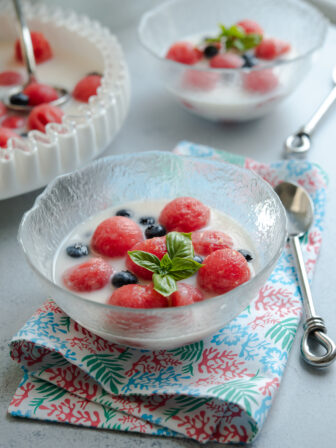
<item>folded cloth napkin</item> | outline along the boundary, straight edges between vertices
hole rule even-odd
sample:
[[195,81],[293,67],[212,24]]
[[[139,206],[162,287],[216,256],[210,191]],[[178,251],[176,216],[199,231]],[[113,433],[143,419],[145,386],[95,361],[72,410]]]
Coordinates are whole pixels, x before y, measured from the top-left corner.
[[[172,350],[149,351],[129,348],[110,343],[91,333],[69,318],[52,300],[48,300],[32,317],[11,341],[11,357],[23,366],[24,376],[9,406],[9,413],[16,416],[101,428],[140,432],[148,434],[190,438],[203,443],[210,441],[238,443],[251,442],[261,429],[279,385],[300,319],[302,307],[291,255],[287,247],[270,278],[258,295],[243,313],[208,339]],[[309,234],[302,239],[303,254],[310,279],[320,246],[325,199],[326,176],[318,166],[306,161],[282,161],[267,165],[207,147],[181,142],[174,151],[184,156],[206,157],[237,164],[255,171],[273,185],[283,180],[294,181],[306,188],[314,201],[315,219]]]

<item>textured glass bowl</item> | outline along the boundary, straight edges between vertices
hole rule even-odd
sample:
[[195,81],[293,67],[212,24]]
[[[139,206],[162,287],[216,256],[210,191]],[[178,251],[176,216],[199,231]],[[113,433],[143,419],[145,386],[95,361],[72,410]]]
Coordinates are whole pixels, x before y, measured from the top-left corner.
[[[309,70],[314,53],[322,46],[327,30],[327,20],[314,7],[297,0],[213,0],[209,2],[202,0],[171,0],[144,14],[139,25],[139,36],[143,46],[155,56],[157,74],[180,104],[194,114],[216,121],[242,121],[260,117],[270,111],[299,85]],[[187,36],[198,35],[205,36],[217,33],[219,22],[228,26],[247,18],[257,21],[263,28],[266,36],[278,38],[290,42],[294,54],[288,59],[271,61],[262,68],[222,69],[205,68],[201,69],[164,59],[168,49],[174,42],[184,40]],[[271,76],[277,77],[277,86],[265,93],[248,92],[244,86],[252,72],[261,72],[265,70],[272,71]],[[258,76],[270,76],[264,73]]]
[[[56,178],[37,199],[35,205],[23,217],[19,231],[19,241],[30,265],[38,275],[45,297],[53,297],[66,313],[85,327],[106,339],[128,345],[149,349],[170,348],[197,341],[214,332],[243,311],[266,281],[283,249],[286,236],[286,216],[280,201],[272,188],[255,173],[230,164],[183,157],[164,152],[145,152],[130,155],[114,156],[98,160],[82,170]],[[91,216],[107,208],[131,201],[160,198],[172,199],[178,196],[193,196],[210,206],[227,213],[243,226],[252,238],[258,255],[259,269],[255,277],[246,283],[223,295],[185,307],[153,309],[135,309],[116,307],[87,300],[53,283],[53,259],[59,245],[74,227]]]

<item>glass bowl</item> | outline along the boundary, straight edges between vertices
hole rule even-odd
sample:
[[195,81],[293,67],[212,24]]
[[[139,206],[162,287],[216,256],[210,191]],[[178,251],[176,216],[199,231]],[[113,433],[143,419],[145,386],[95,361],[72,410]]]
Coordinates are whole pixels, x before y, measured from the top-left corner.
[[[144,14],[139,25],[139,37],[143,45],[155,58],[157,76],[162,79],[166,88],[184,108],[197,115],[215,121],[244,121],[260,117],[268,113],[300,84],[309,70],[315,53],[322,45],[326,34],[328,21],[314,7],[297,0],[212,0],[208,2],[201,0],[174,0],[163,4]],[[288,59],[280,59],[267,63],[261,67],[257,66],[251,68],[229,69],[197,68],[191,65],[185,65],[165,58],[168,49],[175,41],[182,41],[191,36],[209,36],[217,34],[218,22],[228,26],[246,18],[257,21],[264,30],[266,36],[278,38],[289,42],[293,49]],[[255,84],[260,78],[264,79],[262,91],[255,90]]]
[[[98,160],[81,170],[56,178],[37,199],[33,207],[24,216],[20,226],[18,238],[29,264],[37,274],[46,297],[52,297],[65,312],[84,327],[110,341],[147,349],[173,348],[202,339],[213,333],[243,311],[257,294],[271,273],[283,249],[286,236],[286,217],[281,203],[271,186],[253,172],[231,164],[184,157],[164,152],[145,152],[127,155],[113,156]],[[53,260],[58,247],[74,227],[91,216],[105,209],[131,201],[164,198],[171,199],[178,196],[193,196],[210,206],[230,215],[247,231],[254,243],[259,265],[258,272],[252,279],[227,293],[192,305],[183,307],[152,309],[136,309],[117,307],[85,299],[53,283]]]

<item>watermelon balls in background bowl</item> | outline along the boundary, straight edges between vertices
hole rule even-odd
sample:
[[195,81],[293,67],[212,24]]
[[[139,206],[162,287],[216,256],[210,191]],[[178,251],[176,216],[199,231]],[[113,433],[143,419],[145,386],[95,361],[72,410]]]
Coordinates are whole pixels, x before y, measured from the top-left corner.
[[314,56],[323,43],[327,29],[327,21],[313,6],[297,0],[235,0],[212,0],[211,5],[201,0],[173,0],[162,4],[143,15],[138,30],[141,43],[154,57],[157,73],[167,89],[181,105],[192,113],[213,121],[244,121],[260,117],[270,112],[299,85],[309,70]]
[[[257,294],[271,273],[283,249],[286,238],[286,216],[281,203],[271,186],[251,171],[226,163],[181,157],[167,152],[146,152],[113,156],[97,160],[85,168],[59,177],[49,185],[22,219],[19,232],[19,241],[29,264],[40,281],[42,291],[48,292],[66,313],[91,331],[111,341],[146,349],[172,348],[197,341],[213,333],[243,311]],[[193,230],[197,251],[204,253],[206,269],[199,280],[207,288],[215,288],[211,266],[218,265],[218,260],[213,260],[213,256],[232,258],[233,268],[242,264],[244,257],[230,248],[231,241],[220,234],[206,233],[207,214],[208,208],[218,210],[230,216],[244,229],[253,243],[256,264],[255,274],[244,283],[229,291],[204,300],[202,294],[179,282],[177,293],[171,296],[172,306],[167,306],[167,299],[163,300],[143,284],[123,286],[120,291],[112,294],[110,303],[102,303],[80,295],[57,282],[54,277],[55,259],[61,244],[76,226],[94,216],[111,208],[125,209],[125,204],[135,201],[143,202],[164,199],[166,205],[159,220],[176,228],[181,223],[171,221],[175,214],[187,196],[191,209],[195,205],[191,198],[204,204],[198,217],[199,227]],[[103,242],[118,223],[113,215],[106,221],[101,221],[90,237],[90,249],[95,264],[97,256],[105,261],[110,259]],[[133,224],[131,231],[134,245],[137,249],[154,251],[160,259],[165,253],[165,236],[144,239]],[[68,274],[67,281],[72,288],[82,289],[83,278],[77,270]],[[133,308],[126,305],[128,296],[124,292],[136,295],[144,308]],[[99,267],[99,281],[105,284],[108,268],[103,262]],[[81,271],[88,269],[87,260],[79,261]],[[89,279],[89,287],[95,288],[97,284]],[[134,266],[127,264],[127,269],[134,270]],[[191,294],[194,303],[188,303]],[[214,244],[217,250],[211,253]],[[145,308],[154,304],[156,308]],[[71,195],[63,193],[71,190]]]

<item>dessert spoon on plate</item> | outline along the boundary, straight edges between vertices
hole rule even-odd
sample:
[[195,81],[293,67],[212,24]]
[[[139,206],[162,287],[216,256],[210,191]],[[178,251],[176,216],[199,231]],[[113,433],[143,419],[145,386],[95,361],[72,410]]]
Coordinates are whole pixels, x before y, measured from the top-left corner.
[[[323,319],[316,314],[314,306],[311,292],[302,254],[299,237],[303,236],[309,229],[313,220],[313,204],[310,197],[304,188],[293,183],[287,182],[282,182],[275,187],[275,191],[278,195],[287,213],[288,223],[288,236],[295,261],[306,318],[304,325],[304,333],[301,342],[301,354],[304,360],[313,367],[327,367],[336,359],[336,345],[327,335],[327,330]],[[309,344],[309,339],[311,336],[315,338],[316,342],[324,348],[325,353],[322,355],[314,354],[311,350]]]
[[[28,112],[35,107],[27,104],[14,104],[11,100],[12,96],[22,93],[25,87],[30,84],[38,82],[38,79],[36,73],[36,63],[33,48],[30,32],[25,20],[21,5],[21,0],[13,0],[13,4],[19,27],[20,40],[24,63],[27,73],[28,80],[25,85],[11,90],[9,96],[4,101],[7,108],[17,111]],[[49,103],[50,104],[56,106],[60,106],[66,102],[70,97],[69,92],[64,87],[52,86],[56,91],[58,95],[57,99]]]

